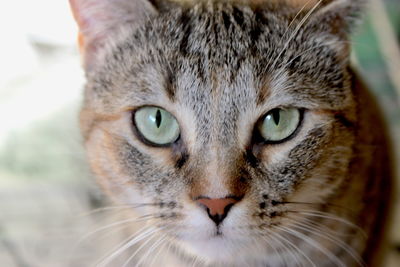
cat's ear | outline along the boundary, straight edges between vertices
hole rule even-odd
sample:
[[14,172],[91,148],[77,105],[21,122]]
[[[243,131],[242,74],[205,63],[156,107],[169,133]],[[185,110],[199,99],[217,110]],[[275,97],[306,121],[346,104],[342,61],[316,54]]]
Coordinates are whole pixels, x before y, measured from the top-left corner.
[[341,37],[347,38],[347,36],[352,30],[359,20],[365,8],[367,0],[323,0],[319,1],[313,0],[319,7],[317,8],[315,12],[311,17],[312,22],[313,22],[331,33],[338,35]]
[[129,25],[139,24],[144,21],[150,16],[157,13],[155,6],[151,2],[151,0],[69,0],[74,17],[79,27],[79,36],[78,40],[83,59],[83,64],[85,69],[91,69],[96,62],[96,58],[99,51],[105,44],[109,38],[111,38],[117,29],[125,25]]

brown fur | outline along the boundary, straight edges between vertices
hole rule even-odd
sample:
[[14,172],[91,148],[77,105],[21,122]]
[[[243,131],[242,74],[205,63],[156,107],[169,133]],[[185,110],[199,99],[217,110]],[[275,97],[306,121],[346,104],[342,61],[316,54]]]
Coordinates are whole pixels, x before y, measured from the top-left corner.
[[[365,2],[360,0],[305,1],[202,1],[198,2],[176,1],[119,0],[115,2],[88,0],[89,5],[80,7],[82,0],[71,0],[86,43],[84,62],[87,78],[84,107],[81,114],[81,125],[91,165],[101,186],[116,202],[134,206],[145,206],[137,212],[154,216],[148,223],[167,237],[174,250],[165,252],[163,257],[175,257],[185,266],[193,261],[200,266],[310,266],[380,266],[391,193],[391,157],[385,127],[378,108],[350,67],[348,36]],[[157,106],[171,113],[180,126],[180,137],[174,142],[165,146],[148,145],[139,134],[133,118],[134,111],[144,106]],[[301,115],[301,121],[291,136],[278,142],[269,142],[261,137],[257,126],[270,111],[294,107]],[[207,209],[195,201],[200,198],[211,199],[235,199],[220,225],[214,224]],[[90,20],[90,25],[81,22],[83,17]],[[92,11],[90,3],[99,8]],[[132,264],[140,262],[134,257]]]

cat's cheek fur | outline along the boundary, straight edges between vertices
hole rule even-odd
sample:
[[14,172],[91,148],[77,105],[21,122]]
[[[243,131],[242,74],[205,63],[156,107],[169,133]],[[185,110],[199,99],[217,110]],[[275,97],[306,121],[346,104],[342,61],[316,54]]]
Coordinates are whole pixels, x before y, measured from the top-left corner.
[[326,134],[327,136],[323,145],[324,153],[317,158],[318,165],[307,174],[307,178],[298,183],[293,193],[288,196],[287,201],[301,202],[306,203],[325,203],[330,196],[338,190],[348,176],[348,171],[351,160],[354,156],[353,153],[354,135],[355,133],[352,128],[349,128],[334,120],[333,114],[330,119],[330,123]]
[[[88,158],[93,171],[96,176],[98,181],[104,192],[115,201],[121,203],[134,206],[138,203],[148,203],[149,199],[144,196],[132,183],[131,177],[120,168],[120,164],[115,156],[115,153],[112,151],[113,147],[110,138],[106,136],[106,133],[100,127],[91,132],[91,134],[86,143]],[[101,157],[97,156],[99,155],[104,155]]]

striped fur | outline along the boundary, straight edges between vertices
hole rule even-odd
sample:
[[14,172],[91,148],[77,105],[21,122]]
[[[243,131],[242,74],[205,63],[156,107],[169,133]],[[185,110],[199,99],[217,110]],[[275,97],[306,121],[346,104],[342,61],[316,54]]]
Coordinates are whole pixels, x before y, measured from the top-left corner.
[[[175,256],[185,267],[189,264],[219,266],[379,266],[387,212],[390,201],[390,157],[383,123],[378,109],[349,66],[349,33],[364,4],[362,0],[302,1],[203,1],[167,1],[121,0],[116,2],[104,0],[71,0],[83,37],[84,61],[87,77],[84,106],[81,115],[81,124],[91,166],[101,186],[116,202],[130,205],[145,204],[131,212],[154,215],[148,223],[166,234],[163,242],[168,244],[159,257]],[[145,105],[159,106],[171,112],[178,120],[181,128],[181,138],[170,147],[150,147],[140,141],[132,130],[132,110]],[[273,145],[259,144],[253,137],[256,122],[268,111],[278,107],[295,107],[304,109],[303,121],[295,136],[284,143]],[[193,201],[198,196],[217,198],[240,195],[242,200],[233,206],[224,222],[217,229],[204,210]],[[133,266],[139,262],[151,265],[151,256],[144,259],[134,257],[126,262]],[[88,15],[91,23],[81,23]]]

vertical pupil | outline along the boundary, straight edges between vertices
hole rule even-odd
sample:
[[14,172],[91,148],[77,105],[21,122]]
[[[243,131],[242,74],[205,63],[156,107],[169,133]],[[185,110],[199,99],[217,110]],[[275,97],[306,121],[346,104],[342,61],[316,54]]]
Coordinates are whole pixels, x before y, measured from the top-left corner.
[[272,116],[274,121],[276,125],[279,125],[280,117],[280,110],[278,109],[276,109],[272,111]]
[[161,124],[162,118],[160,110],[158,109],[156,113],[156,117],[155,115],[156,121],[155,121],[156,123],[157,128],[159,128]]

